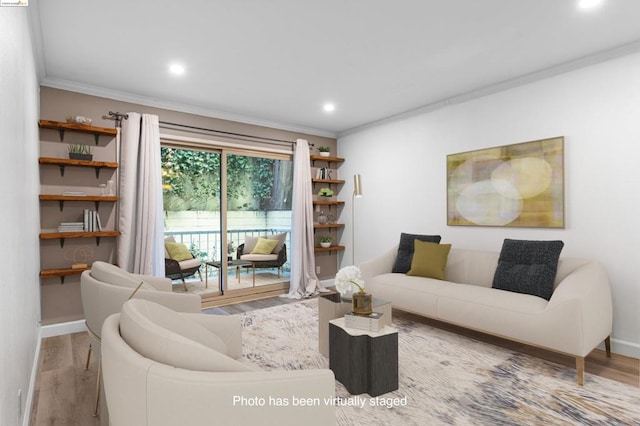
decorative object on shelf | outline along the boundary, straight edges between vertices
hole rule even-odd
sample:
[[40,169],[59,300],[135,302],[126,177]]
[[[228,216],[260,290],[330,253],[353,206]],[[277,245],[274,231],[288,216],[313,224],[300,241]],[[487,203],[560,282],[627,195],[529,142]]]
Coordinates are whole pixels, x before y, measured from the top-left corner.
[[355,288],[364,290],[364,283],[361,277],[361,273],[359,268],[353,265],[351,266],[344,267],[337,272],[334,282],[336,290],[340,293],[342,300],[351,300]]
[[333,239],[331,236],[322,236],[319,238],[320,244],[320,246],[324,248],[327,248],[331,246]]
[[91,161],[93,157],[92,152],[92,147],[88,145],[78,144],[69,144],[68,151],[69,159],[80,160],[84,160]]
[[92,124],[92,120],[91,118],[78,115],[74,116],[70,116],[66,117],[66,122],[69,123],[74,124],[78,124],[90,126]]
[[334,195],[334,191],[329,188],[325,187],[319,190],[318,195],[319,199],[323,199],[327,200],[331,199]]
[[71,269],[80,269],[87,268],[89,263],[94,259],[94,250],[89,246],[80,246],[75,248],[65,250],[64,255],[65,259],[72,262]]
[[327,215],[327,223],[331,224],[335,224],[337,221],[336,217],[333,215]]
[[107,195],[114,196],[116,191],[115,190],[115,183],[113,180],[109,180],[108,179],[106,188],[107,194]]
[[319,155],[323,157],[329,157],[330,155],[330,147],[324,146],[320,146],[319,148],[318,146]]
[[324,211],[320,211],[320,212],[317,217],[317,220],[319,224],[326,224],[328,221],[328,217],[329,216],[325,215]]

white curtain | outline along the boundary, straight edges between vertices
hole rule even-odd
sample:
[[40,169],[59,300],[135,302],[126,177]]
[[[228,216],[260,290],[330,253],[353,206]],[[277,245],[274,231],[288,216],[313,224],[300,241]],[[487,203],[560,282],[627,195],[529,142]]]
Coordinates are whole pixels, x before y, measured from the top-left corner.
[[312,193],[311,173],[309,149],[307,141],[303,139],[297,139],[294,151],[294,172],[292,202],[291,268],[290,291],[285,297],[294,298],[308,297],[315,294],[319,291],[326,291],[321,285],[315,273],[314,239]]
[[120,196],[119,209],[119,225],[121,234],[118,246],[118,265],[130,272],[148,275],[164,276],[164,248],[163,207],[160,152],[159,119],[157,115],[128,113],[128,120],[124,120],[121,132],[121,147],[119,192]]

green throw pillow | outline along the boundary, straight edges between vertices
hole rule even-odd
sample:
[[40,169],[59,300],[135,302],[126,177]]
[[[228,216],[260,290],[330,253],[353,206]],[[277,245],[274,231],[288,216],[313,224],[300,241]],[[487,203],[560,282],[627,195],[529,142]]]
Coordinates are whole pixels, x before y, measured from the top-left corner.
[[251,254],[271,254],[274,249],[279,241],[277,240],[267,239],[260,237],[257,242],[255,247],[251,252]]
[[193,256],[186,246],[184,244],[175,242],[165,242],[165,247],[171,258],[179,262],[181,261],[188,260],[193,258]]
[[411,268],[406,274],[410,276],[417,276],[445,280],[445,270],[449,252],[451,248],[451,244],[439,244],[431,242],[426,242],[414,240],[414,250]]

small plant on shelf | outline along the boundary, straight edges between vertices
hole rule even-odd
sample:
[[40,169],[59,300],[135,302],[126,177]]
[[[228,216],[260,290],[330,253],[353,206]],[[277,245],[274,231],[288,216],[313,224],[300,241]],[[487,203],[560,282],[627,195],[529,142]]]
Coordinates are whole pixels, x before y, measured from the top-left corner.
[[320,236],[319,239],[321,247],[327,248],[331,246],[333,239],[331,236]]
[[330,154],[330,147],[324,146],[320,146],[319,145],[318,150],[321,156],[329,156]]
[[92,147],[88,145],[78,144],[69,144],[68,149],[69,159],[86,160],[92,160],[93,156],[92,155]]
[[334,191],[329,188],[324,187],[326,188],[321,188],[318,193],[318,196],[321,197],[328,198],[333,197],[334,193]]

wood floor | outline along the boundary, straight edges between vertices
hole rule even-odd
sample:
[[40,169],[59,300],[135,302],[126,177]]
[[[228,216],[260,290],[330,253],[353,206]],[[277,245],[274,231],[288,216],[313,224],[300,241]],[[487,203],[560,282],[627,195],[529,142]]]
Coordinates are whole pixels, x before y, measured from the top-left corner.
[[[95,386],[97,367],[95,357],[92,357],[89,369],[84,369],[89,341],[85,332],[46,338],[42,341],[40,358],[31,417],[31,426],[99,426],[99,419],[92,416],[95,393]],[[640,387],[640,360],[615,354],[607,359],[603,351],[595,350],[586,358],[586,372],[634,386]],[[533,355],[537,357],[575,368],[575,360],[570,357],[516,343],[394,310],[394,316],[400,316],[504,347]],[[297,300],[278,297],[208,309],[207,313],[229,315],[295,302]],[[585,385],[589,385],[587,378]]]

